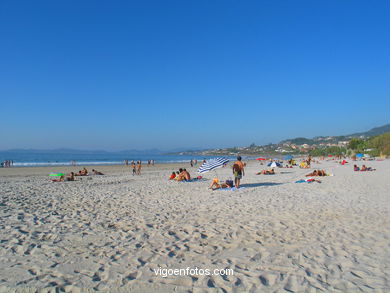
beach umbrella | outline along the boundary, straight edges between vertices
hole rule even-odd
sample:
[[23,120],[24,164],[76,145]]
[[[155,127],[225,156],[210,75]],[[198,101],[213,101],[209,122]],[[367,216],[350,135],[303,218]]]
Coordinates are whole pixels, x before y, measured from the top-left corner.
[[271,162],[266,166],[270,167],[274,167],[272,168],[277,167],[281,167],[281,164],[276,162]]
[[263,157],[258,157],[260,158],[256,158],[256,160],[261,161],[263,161],[267,159]]
[[64,174],[62,173],[50,173],[49,176],[64,176]]
[[215,169],[222,167],[229,162],[229,160],[225,158],[221,157],[223,158],[216,158],[210,159],[208,160],[199,167],[198,172],[199,173],[203,173],[208,172]]
[[285,155],[283,158],[283,160],[290,160],[294,157],[291,155]]
[[355,157],[359,158],[363,157],[363,154],[359,153],[355,155],[357,156]]

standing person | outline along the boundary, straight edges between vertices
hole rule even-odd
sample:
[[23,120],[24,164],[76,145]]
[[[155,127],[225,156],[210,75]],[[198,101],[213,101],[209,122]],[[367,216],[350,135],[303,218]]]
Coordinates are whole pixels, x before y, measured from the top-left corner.
[[133,177],[136,173],[136,165],[133,159],[131,163],[132,171],[132,172]]
[[240,182],[240,178],[241,180],[243,175],[244,177],[244,165],[241,160],[242,160],[241,156],[237,156],[237,161],[234,163],[233,168],[233,172],[235,179],[235,187],[238,188],[239,188]]
[[137,164],[137,175],[141,175],[141,161],[138,161]]
[[191,158],[190,165],[192,168],[193,166],[193,160]]

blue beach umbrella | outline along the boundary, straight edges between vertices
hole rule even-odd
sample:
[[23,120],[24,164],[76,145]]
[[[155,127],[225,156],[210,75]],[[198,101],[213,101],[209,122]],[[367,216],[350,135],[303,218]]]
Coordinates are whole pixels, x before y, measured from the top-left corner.
[[228,163],[229,161],[228,159],[221,157],[223,158],[216,158],[210,159],[208,160],[199,167],[198,172],[199,173],[203,173],[208,172],[215,169],[222,167]]
[[363,157],[363,154],[359,153],[355,155],[357,156],[355,157],[359,158]]

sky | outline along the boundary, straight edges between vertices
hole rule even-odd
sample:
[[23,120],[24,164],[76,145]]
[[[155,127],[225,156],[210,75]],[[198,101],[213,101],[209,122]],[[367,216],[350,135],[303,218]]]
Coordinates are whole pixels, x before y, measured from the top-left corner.
[[0,6],[0,150],[16,148],[69,148],[114,150],[137,149],[214,148],[265,144],[295,137],[312,137],[320,135],[340,135],[363,131],[389,123],[390,97],[390,1],[361,1],[357,0],[333,1],[270,1],[197,0],[193,1],[110,1],[38,0],[34,1],[2,0]]

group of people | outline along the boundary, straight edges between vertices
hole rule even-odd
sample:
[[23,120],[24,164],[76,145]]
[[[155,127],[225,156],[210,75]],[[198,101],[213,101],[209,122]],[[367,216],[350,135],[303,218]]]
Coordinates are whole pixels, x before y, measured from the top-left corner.
[[136,162],[132,161],[131,164],[132,169],[132,173],[133,177],[135,175],[141,175],[142,163],[140,160]]
[[[58,179],[54,179],[51,181],[55,182],[72,181],[76,180],[75,179],[75,176],[87,176],[89,175],[88,170],[84,167],[83,169],[78,171],[77,173],[71,172],[70,173],[65,175],[61,175]],[[92,169],[92,175],[104,175],[103,173],[94,169]]]
[[1,167],[8,168],[8,167],[12,167],[14,162],[12,161],[14,160],[6,160],[2,162],[1,163]]
[[372,168],[373,167],[367,167],[364,165],[363,164],[361,168],[360,168],[356,165],[354,165],[354,171],[373,171],[377,170]]
[[[150,166],[150,165],[154,166],[155,162],[156,161],[152,159],[147,161],[147,165]],[[127,166],[129,165],[129,160],[127,159],[125,160],[124,161],[124,165]],[[134,160],[132,160],[131,163],[131,165],[135,164]],[[137,161],[136,163],[138,166],[138,163],[141,164],[141,161]]]
[[185,169],[180,168],[179,171],[173,172],[172,173],[169,178],[168,180],[185,181],[190,181],[191,179],[191,177],[188,171]]
[[245,165],[242,161],[242,160],[241,156],[237,156],[237,159],[233,165],[232,169],[234,178],[234,181],[229,179],[224,182],[219,182],[218,178],[214,178],[211,183],[209,187],[210,189],[214,190],[224,188],[232,188],[234,187],[239,188],[240,186],[240,182],[245,173],[244,169]]

